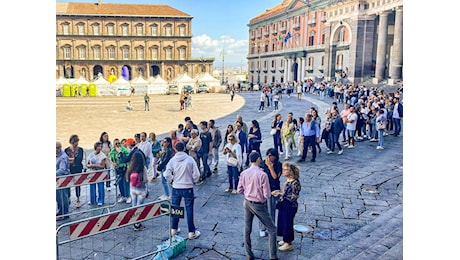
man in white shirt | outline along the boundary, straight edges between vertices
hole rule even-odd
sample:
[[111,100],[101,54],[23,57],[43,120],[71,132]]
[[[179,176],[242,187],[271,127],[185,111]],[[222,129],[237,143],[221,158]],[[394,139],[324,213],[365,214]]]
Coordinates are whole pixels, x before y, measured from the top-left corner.
[[347,116],[346,123],[346,127],[348,138],[348,147],[349,149],[354,148],[355,142],[354,136],[355,134],[357,121],[358,117],[355,111],[355,110],[354,106],[350,106],[349,110],[349,114]]

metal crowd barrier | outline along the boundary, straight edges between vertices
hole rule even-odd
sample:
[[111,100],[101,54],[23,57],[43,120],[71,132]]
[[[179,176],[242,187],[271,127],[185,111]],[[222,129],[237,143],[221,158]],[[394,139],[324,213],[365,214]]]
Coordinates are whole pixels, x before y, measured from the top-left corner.
[[[175,214],[169,200],[158,200],[153,202],[92,217],[63,224],[56,229],[56,252],[58,260],[71,259],[140,259],[157,254],[169,248],[158,249],[155,245],[160,244],[167,239],[171,240],[171,215]],[[142,222],[145,227],[145,230],[136,231],[128,226]],[[151,220],[169,215],[167,225],[161,222],[157,223]],[[165,231],[168,235],[165,237],[160,237]],[[183,212],[179,213],[183,218]],[[76,243],[80,244],[72,245]]]
[[[82,187],[82,192],[85,190],[89,194],[89,185],[108,181],[115,182],[116,176],[112,176],[112,180],[109,177],[111,169],[102,169],[104,170],[91,171],[81,172],[83,173],[65,175],[56,177],[56,190],[63,189],[71,189],[74,187],[88,186],[86,188]],[[115,196],[113,200],[113,203],[109,204],[104,203],[104,205],[100,206],[87,208],[86,203],[82,203],[80,209],[72,211],[70,211],[70,204],[69,207],[69,213],[61,216],[65,217],[89,212],[98,210],[102,210],[101,213],[103,213],[105,209],[109,213],[111,208],[117,205],[118,190],[118,186],[114,185],[115,191]],[[104,190],[106,197],[106,201],[110,201],[110,194]],[[89,202],[89,195],[84,196],[87,197]],[[70,190],[71,195],[73,190]],[[104,187],[105,190],[105,184]]]

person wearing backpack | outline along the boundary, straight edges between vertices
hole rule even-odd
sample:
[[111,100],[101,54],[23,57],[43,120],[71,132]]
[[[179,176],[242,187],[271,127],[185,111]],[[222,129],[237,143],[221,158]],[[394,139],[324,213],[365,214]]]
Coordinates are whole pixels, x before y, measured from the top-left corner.
[[[130,193],[132,204],[132,208],[143,204],[145,199],[147,195],[146,184],[148,180],[147,175],[147,170],[144,157],[140,151],[135,151],[132,155],[131,159],[130,159],[126,173],[126,179],[130,184]],[[134,230],[137,231],[142,230],[146,227],[139,223],[134,223]]]

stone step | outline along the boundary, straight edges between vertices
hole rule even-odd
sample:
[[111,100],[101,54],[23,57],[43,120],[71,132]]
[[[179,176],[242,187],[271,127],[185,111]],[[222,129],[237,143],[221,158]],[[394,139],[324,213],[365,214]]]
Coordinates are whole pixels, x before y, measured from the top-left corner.
[[[402,230],[403,224],[402,205],[398,205],[385,212],[368,224],[358,230],[342,241],[338,242],[339,246],[337,247],[326,249],[311,258],[313,260],[332,259],[336,260],[343,259],[376,259],[388,253],[391,254],[390,250],[394,246],[402,246]],[[402,254],[398,256],[398,251],[402,253],[402,249],[395,248],[392,252],[397,255],[396,259],[402,258]]]

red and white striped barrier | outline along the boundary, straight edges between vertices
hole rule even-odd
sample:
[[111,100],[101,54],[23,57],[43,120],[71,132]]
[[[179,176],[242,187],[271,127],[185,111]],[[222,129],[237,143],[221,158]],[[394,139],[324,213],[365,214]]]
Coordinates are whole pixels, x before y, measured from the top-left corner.
[[98,217],[94,217],[94,218],[70,225],[69,228],[70,232],[70,240],[77,239],[114,229],[141,221],[156,217],[157,216],[162,215],[160,208],[161,202],[150,204],[140,206]]
[[105,181],[109,179],[109,170],[103,170],[105,171],[92,172],[84,173],[76,175],[67,175],[56,177],[56,189],[68,188],[76,186],[91,184],[100,182]]

